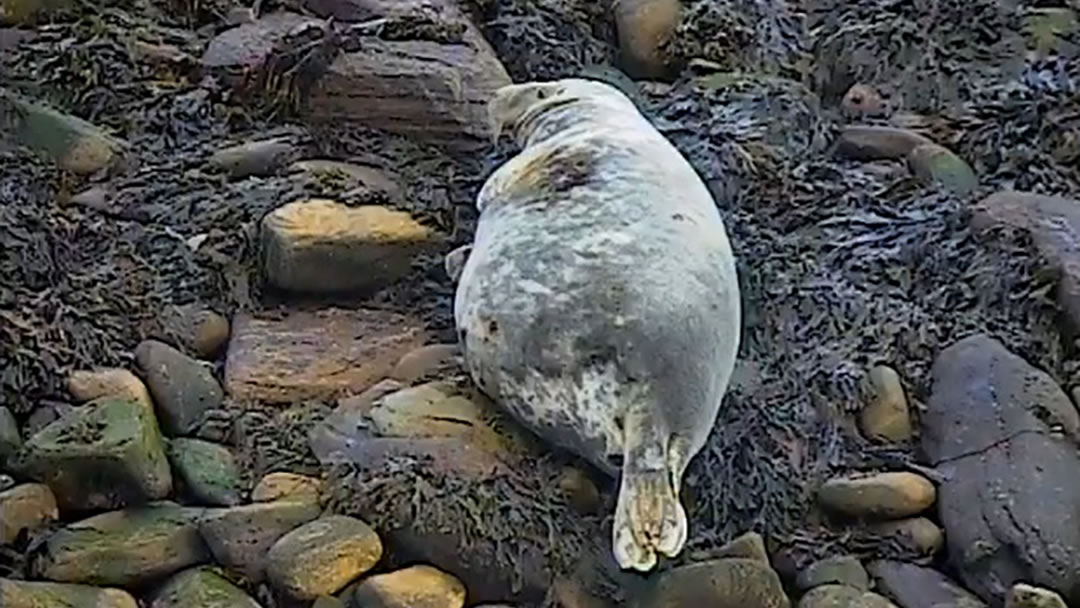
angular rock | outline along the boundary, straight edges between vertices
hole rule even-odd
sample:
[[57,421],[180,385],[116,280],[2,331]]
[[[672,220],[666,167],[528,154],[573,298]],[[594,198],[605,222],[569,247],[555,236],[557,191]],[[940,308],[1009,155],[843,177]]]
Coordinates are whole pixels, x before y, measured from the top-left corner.
[[978,179],[973,170],[968,163],[947,148],[934,143],[919,145],[908,154],[908,164],[914,174],[925,182],[939,184],[949,191],[959,195],[966,195],[973,191],[978,185]]
[[885,536],[890,536],[896,538],[902,546],[909,550],[922,555],[934,555],[941,551],[944,545],[944,533],[936,524],[924,517],[918,517],[873,524],[869,527],[871,532]]
[[53,491],[61,509],[112,509],[164,498],[172,490],[172,477],[163,447],[163,439],[152,413],[140,402],[107,397],[88,404],[46,427],[32,437],[24,447],[18,467],[25,476],[45,482]]
[[421,323],[407,316],[381,310],[362,310],[327,309],[313,312],[295,312],[280,320],[261,319],[239,314],[235,320],[226,363],[225,384],[229,395],[240,400],[261,400],[278,403],[292,403],[308,399],[332,399],[347,392],[359,393],[386,376],[401,357],[424,343],[426,336]]
[[458,344],[431,344],[419,348],[405,355],[395,366],[389,377],[409,385],[431,374],[435,373],[453,365],[456,358],[460,352]]
[[379,537],[371,527],[359,519],[338,515],[331,515],[309,522],[286,534],[273,545],[267,556],[267,577],[273,586],[290,597],[301,600],[312,600],[322,595],[334,594],[375,565],[382,556],[383,548]]
[[204,510],[162,503],[149,506],[105,513],[71,524],[49,537],[43,550],[35,554],[32,569],[36,576],[52,581],[128,587],[154,581],[188,567],[209,561],[210,555],[198,531],[198,521]]
[[7,127],[2,130],[11,133],[21,143],[53,158],[63,170],[82,175],[93,174],[109,166],[119,159],[124,144],[90,123],[75,116],[61,112],[42,103],[21,97],[0,88],[0,126]]
[[1056,289],[1056,298],[1072,330],[1080,332],[1080,235],[1080,200],[1015,191],[1003,191],[986,197],[973,208],[970,225],[978,232],[999,226],[1005,226],[1029,232],[1036,247],[1061,273]]
[[252,176],[267,176],[272,175],[292,161],[297,153],[297,147],[285,138],[275,138],[266,140],[247,142],[218,150],[209,159],[209,166],[226,173],[233,179],[241,179]]
[[119,589],[107,589],[84,585],[25,581],[0,578],[0,606],[7,608],[139,608],[136,600],[128,593]]
[[228,319],[218,313],[193,304],[180,306],[170,306],[162,316],[161,322],[167,339],[198,357],[205,359],[213,359],[228,342],[230,327]]
[[103,368],[92,370],[80,370],[72,372],[68,377],[67,388],[72,397],[81,402],[87,402],[106,397],[137,401],[153,412],[153,403],[149,392],[144,383],[130,371],[120,368]]
[[318,501],[322,488],[322,480],[287,472],[274,472],[263,477],[252,491],[251,496],[252,502],[268,502],[290,498],[302,500]]
[[221,387],[209,368],[198,361],[189,357],[171,346],[155,340],[146,340],[139,344],[135,351],[136,361],[145,374],[164,431],[171,436],[185,435],[194,431],[202,421],[208,410],[220,407],[224,398]]
[[1033,586],[1022,583],[1017,583],[1010,590],[1006,598],[1005,608],[1068,608],[1062,597],[1054,591]]
[[400,185],[381,169],[375,167],[328,159],[309,159],[295,162],[289,166],[289,173],[302,173],[322,183],[331,182],[339,185],[342,190],[354,191],[361,188],[374,195],[384,197],[391,202],[401,202],[404,197]]
[[209,509],[199,526],[200,532],[218,563],[242,573],[254,583],[264,579],[267,551],[285,534],[318,517],[321,511],[318,502],[287,500],[241,506],[224,509]]
[[[364,37],[362,51],[344,53],[337,57],[312,91],[307,114],[316,121],[345,121],[440,143],[456,142],[464,136],[485,139],[491,136],[486,110],[487,102],[498,88],[512,82],[490,46],[453,1],[439,0],[426,3],[426,14],[445,35],[445,41],[428,39],[386,40],[375,37]],[[383,16],[390,12],[403,13],[421,2],[372,2],[368,18]],[[402,9],[390,8],[394,4],[402,5]]]
[[1033,367],[988,335],[977,334],[958,341],[940,353],[932,369],[933,387],[923,420],[922,448],[928,460],[944,475],[939,490],[938,513],[946,531],[949,559],[966,586],[991,604],[1001,604],[1013,583],[1028,582],[1060,591],[1068,602],[1080,604],[1080,549],[1080,485],[1075,482],[1080,460],[1076,447],[1080,417],[1071,401],[1049,375]]
[[896,519],[917,515],[931,506],[935,499],[935,489],[932,483],[920,475],[907,472],[889,472],[885,473],[857,474],[834,478],[823,484],[818,493],[819,502],[830,511],[849,516],[888,519]]
[[754,559],[724,558],[677,567],[656,576],[634,604],[635,608],[665,608],[669,606],[684,606],[699,605],[720,608],[743,608],[750,606],[765,608],[785,608],[791,605],[782,588],[778,575],[766,564]]
[[0,406],[0,467],[4,466],[8,459],[15,455],[23,445],[22,440],[17,423],[14,416],[8,408]]
[[407,213],[375,205],[352,207],[326,199],[312,199],[289,203],[266,215],[261,222],[263,268],[268,281],[276,287],[290,291],[317,293],[340,292],[369,292],[384,288],[407,274],[416,255],[432,247],[437,241],[430,230],[417,222]]
[[59,513],[55,497],[49,487],[42,484],[23,484],[13,488],[0,492],[0,545],[14,543],[21,532],[25,530],[32,532],[59,518]]
[[185,570],[172,577],[156,590],[149,604],[149,608],[260,608],[259,604],[241,589],[237,587],[211,569],[203,567]]
[[838,556],[817,561],[800,573],[796,584],[800,591],[805,591],[825,585],[843,585],[863,591],[869,591],[870,587],[869,575],[858,559],[852,556]]
[[859,415],[859,421],[863,434],[868,438],[895,442],[910,440],[912,433],[912,424],[907,400],[898,373],[888,366],[876,366],[870,370],[864,384],[864,390],[867,396],[867,401]]
[[665,46],[673,37],[682,17],[682,3],[678,0],[616,0],[612,7],[618,39],[621,66],[626,73],[634,78],[644,79],[661,78],[671,74],[670,58],[666,56],[663,50]]
[[890,599],[901,608],[986,608],[986,604],[953,582],[937,570],[908,563],[888,560],[867,563],[867,569],[875,581],[877,590]]
[[352,602],[356,605],[373,608],[464,608],[466,590],[462,583],[449,574],[427,565],[418,565],[384,574],[376,575],[363,580],[352,592]]
[[906,158],[917,146],[934,143],[930,139],[913,131],[893,127],[875,126],[852,126],[844,129],[841,133],[836,145],[838,154],[855,160],[866,161],[891,159],[895,160]]
[[897,608],[888,599],[875,593],[865,591],[844,585],[834,584],[828,584],[816,587],[801,597],[797,608]]
[[232,506],[240,503],[240,472],[231,451],[221,445],[196,439],[176,438],[168,443],[167,454],[176,477],[190,496],[201,504],[212,506]]
[[252,22],[239,25],[217,35],[207,46],[201,58],[201,64],[206,72],[223,76],[228,83],[239,84],[238,74],[255,73],[262,69],[276,47],[289,33],[311,25],[322,26],[322,20],[288,12],[274,12],[263,16]]

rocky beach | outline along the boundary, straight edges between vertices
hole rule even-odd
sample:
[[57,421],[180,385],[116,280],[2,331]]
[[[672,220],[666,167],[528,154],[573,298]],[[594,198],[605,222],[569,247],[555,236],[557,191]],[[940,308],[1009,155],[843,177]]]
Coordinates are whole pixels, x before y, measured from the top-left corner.
[[[1080,4],[1054,0],[257,0],[251,7],[231,0],[0,0],[0,608],[508,608],[678,608],[1062,608],[1080,603]],[[745,318],[736,372],[708,445],[690,465],[681,494],[691,524],[687,548],[646,575],[618,569],[609,546],[617,481],[525,430],[473,385],[462,363],[453,322],[454,250],[473,239],[476,194],[492,171],[517,151],[507,139],[493,141],[485,104],[501,85],[566,77],[596,78],[622,90],[691,163],[711,190],[736,254]]]

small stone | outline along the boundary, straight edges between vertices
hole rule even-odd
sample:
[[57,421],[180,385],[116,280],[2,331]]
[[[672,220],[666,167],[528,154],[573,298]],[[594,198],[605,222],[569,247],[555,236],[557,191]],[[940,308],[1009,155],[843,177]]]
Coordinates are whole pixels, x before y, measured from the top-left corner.
[[352,581],[372,568],[382,556],[383,548],[379,537],[369,525],[359,519],[338,515],[330,515],[305,524],[286,534],[273,545],[267,556],[267,577],[274,586],[294,599],[311,600],[323,595],[336,593]]
[[944,545],[944,532],[935,524],[924,516],[893,521],[876,523],[869,527],[870,531],[885,536],[895,537],[904,547],[921,555],[934,555],[941,551]]
[[912,434],[912,424],[907,400],[898,373],[890,367],[881,365],[871,369],[864,383],[864,391],[867,395],[867,401],[859,415],[860,426],[865,437],[895,442],[910,440]]
[[741,535],[710,553],[710,559],[733,558],[752,559],[766,565],[770,563],[764,540],[759,533],[751,531]]
[[376,205],[352,207],[326,199],[309,199],[287,204],[266,215],[261,224],[264,270],[269,282],[278,288],[290,291],[317,293],[340,292],[369,292],[381,289],[410,273],[413,258],[437,242],[430,230],[417,222],[407,213]]
[[460,351],[458,344],[433,344],[421,347],[407,354],[398,361],[389,377],[406,384],[410,384],[452,365]]
[[837,152],[841,155],[855,160],[866,161],[891,159],[895,160],[905,158],[917,147],[924,144],[933,143],[930,139],[913,131],[893,127],[873,126],[854,126],[843,129],[837,142]]
[[11,411],[6,407],[0,405],[0,467],[4,466],[8,459],[17,453],[23,444],[17,423]]
[[181,507],[167,502],[150,506],[103,513],[67,526],[48,538],[45,549],[36,555],[31,568],[36,576],[52,581],[129,587],[160,579],[188,567],[208,561],[210,556],[198,530],[198,522],[203,509]]
[[376,575],[362,581],[353,591],[352,600],[354,604],[368,608],[464,608],[466,592],[464,585],[452,576],[429,565],[418,565],[384,574]]
[[1057,593],[1051,590],[1037,587],[1023,583],[1016,583],[1010,590],[1006,598],[1005,608],[1068,608],[1063,598]]
[[232,506],[241,503],[239,484],[240,473],[231,451],[221,445],[196,439],[175,438],[168,443],[167,455],[176,475],[192,498],[199,503],[212,506]]
[[7,608],[139,608],[136,600],[128,593],[119,589],[107,589],[84,585],[25,581],[0,578],[0,606]]
[[[798,608],[897,608],[894,604],[884,597],[877,594],[852,587],[836,584],[829,584],[816,587],[803,595],[798,604]],[[959,606],[955,608],[963,608]]]
[[947,148],[934,143],[927,143],[915,147],[907,156],[908,164],[914,175],[927,183],[939,184],[949,191],[961,196],[971,193],[978,185],[978,179],[970,165],[965,161]]
[[619,45],[621,67],[631,77],[643,79],[653,79],[667,76],[671,70],[669,59],[662,51],[666,42],[671,40],[681,20],[682,8],[680,0],[616,0],[613,6],[613,10]]
[[209,160],[210,166],[226,173],[233,179],[241,179],[252,176],[270,176],[290,162],[296,153],[296,146],[284,139],[278,139],[250,142],[222,149],[214,153]]
[[571,506],[580,513],[587,514],[597,513],[602,505],[602,499],[598,489],[591,479],[581,469],[574,467],[566,467],[558,480],[557,485]]
[[218,563],[241,573],[254,582],[263,581],[267,551],[285,534],[318,517],[321,511],[319,504],[312,501],[288,500],[254,504],[224,509],[209,509],[199,528],[202,535]]
[[111,165],[119,158],[123,144],[118,140],[109,136],[98,127],[75,116],[61,112],[42,103],[34,101],[0,90],[0,112],[14,117],[12,130],[19,141],[27,146],[52,157],[62,170],[81,175],[93,174]]
[[831,479],[823,485],[818,494],[819,500],[824,507],[837,513],[849,516],[885,519],[897,519],[917,515],[933,505],[936,495],[934,485],[922,476],[907,472],[890,472],[847,476]]
[[497,417],[498,413],[490,402],[460,394],[452,384],[440,382],[434,382],[407,388],[386,396],[368,413],[374,432],[383,437],[420,438],[463,437],[474,445],[500,451],[509,447],[506,441],[493,427],[490,421]]
[[845,585],[863,591],[869,591],[870,587],[869,575],[858,559],[851,556],[838,556],[817,561],[800,573],[797,580],[797,586],[800,591],[807,591],[816,587],[832,584]]
[[107,397],[89,403],[41,430],[28,441],[21,455],[19,468],[26,476],[46,483],[53,491],[62,510],[112,509],[164,498],[172,490],[172,477],[162,444],[163,439],[152,413],[142,404],[136,401]]
[[641,608],[665,608],[671,606],[690,606],[695,605],[724,607],[751,606],[758,608],[786,608],[790,606],[790,602],[783,590],[779,577],[769,566],[755,559],[723,558],[681,566],[658,575],[652,579],[637,606]]
[[314,478],[287,472],[273,472],[263,477],[252,491],[251,496],[252,502],[269,502],[277,500],[292,498],[303,500],[318,500],[322,487],[322,482]]
[[170,341],[198,357],[205,359],[214,359],[227,343],[230,333],[230,325],[228,319],[217,313],[194,304],[179,306],[172,306],[166,309],[161,321],[166,337]]
[[197,428],[207,411],[221,406],[223,399],[222,389],[208,367],[168,345],[155,340],[145,340],[135,350],[136,360],[145,373],[164,431],[173,436],[190,434]]
[[850,88],[842,99],[841,103],[843,111],[850,116],[868,117],[881,115],[886,110],[884,99],[874,88],[868,85],[857,83]]
[[165,582],[153,595],[148,608],[260,608],[259,604],[242,590],[209,568],[199,567],[182,571]]
[[239,314],[235,320],[225,368],[225,384],[229,395],[238,400],[265,401],[275,403],[293,403],[309,399],[331,400],[346,393],[360,393],[386,376],[400,358],[425,342],[426,334],[420,322],[408,316],[381,310],[347,310],[334,308],[311,312],[305,311],[294,312],[281,319],[261,319]]
[[10,544],[15,542],[23,530],[33,532],[58,519],[59,514],[55,496],[46,485],[30,483],[17,486],[0,493],[0,545]]
[[153,412],[153,404],[150,394],[142,381],[130,371],[120,368],[101,368],[93,370],[81,370],[72,372],[68,378],[67,388],[72,397],[80,402],[87,402],[106,397],[137,401]]

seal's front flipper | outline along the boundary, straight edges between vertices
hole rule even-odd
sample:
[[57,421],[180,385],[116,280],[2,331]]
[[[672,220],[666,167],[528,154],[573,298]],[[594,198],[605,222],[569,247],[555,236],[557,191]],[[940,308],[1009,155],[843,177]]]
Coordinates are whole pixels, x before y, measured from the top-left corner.
[[444,259],[444,269],[452,282],[457,283],[461,275],[469,255],[473,247],[472,245],[463,245],[453,250],[446,255]]

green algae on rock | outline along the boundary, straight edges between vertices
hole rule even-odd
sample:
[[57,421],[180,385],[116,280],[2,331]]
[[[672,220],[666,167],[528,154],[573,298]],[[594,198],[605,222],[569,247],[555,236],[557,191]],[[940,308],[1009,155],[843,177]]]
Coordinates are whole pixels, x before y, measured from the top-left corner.
[[149,608],[260,608],[259,604],[245,592],[210,567],[196,567],[178,573],[169,579],[154,592],[148,604]]
[[125,591],[117,589],[100,588],[86,585],[23,581],[0,578],[0,606],[7,608],[139,608],[135,599]]
[[94,125],[75,116],[59,111],[40,102],[30,100],[0,88],[0,123],[11,129],[20,142],[54,158],[62,169],[79,174],[92,174],[110,165],[119,157],[123,144]]
[[230,450],[218,444],[197,439],[183,438],[174,438],[167,443],[167,454],[175,475],[192,498],[198,502],[210,506],[232,506],[240,503],[240,471]]

